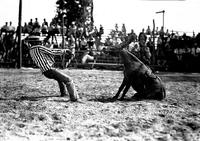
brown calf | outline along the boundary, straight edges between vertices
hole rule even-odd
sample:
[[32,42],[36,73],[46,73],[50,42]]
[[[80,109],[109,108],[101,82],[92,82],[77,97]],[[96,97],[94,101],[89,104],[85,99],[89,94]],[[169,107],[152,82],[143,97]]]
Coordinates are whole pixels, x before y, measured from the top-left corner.
[[120,100],[123,100],[126,94],[130,87],[131,86],[137,93],[132,97],[135,99],[140,99],[138,100],[145,99],[150,99],[161,100],[165,98],[166,97],[166,93],[165,88],[163,83],[159,77],[152,73],[151,69],[148,67],[143,63],[134,55],[125,49],[123,49],[120,53],[121,58],[124,65],[124,78],[122,83],[118,91],[114,97],[113,96],[113,100],[119,99],[118,98],[122,90],[123,90],[123,93],[121,97],[120,96]]

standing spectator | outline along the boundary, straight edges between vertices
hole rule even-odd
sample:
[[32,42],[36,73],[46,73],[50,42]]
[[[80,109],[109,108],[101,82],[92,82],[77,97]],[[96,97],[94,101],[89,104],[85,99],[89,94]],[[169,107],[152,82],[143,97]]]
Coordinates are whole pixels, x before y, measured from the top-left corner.
[[151,35],[152,32],[149,25],[146,30],[146,34],[149,35]]
[[159,32],[159,36],[161,37],[162,40],[164,37],[164,31],[163,26],[162,26]]
[[48,32],[48,23],[45,18],[43,20],[42,27],[41,31],[43,35],[46,35]]
[[44,17],[43,21],[42,26],[46,25],[48,28],[48,23]]
[[151,37],[149,37],[147,43],[147,47],[149,47],[151,55],[153,52],[154,44]]
[[123,35],[125,38],[126,34],[126,29],[125,24],[122,24],[122,31],[121,29],[122,33],[122,37]]
[[31,32],[31,30],[26,22],[25,22],[23,27],[22,28],[22,33],[25,34],[30,34]]
[[101,38],[104,33],[104,29],[102,25],[100,25],[99,31],[99,35],[101,41]]
[[1,30],[2,34],[3,32],[6,33],[8,32],[8,21],[7,23],[6,21],[4,26],[2,26]]
[[115,27],[115,31],[118,32],[119,31],[118,28],[118,24],[116,22]]
[[170,37],[170,34],[168,28],[165,33],[165,37]]
[[31,18],[30,21],[29,20],[28,25],[31,30],[32,33],[33,29],[33,20]]
[[13,26],[11,20],[10,23],[8,27],[8,32],[12,34],[16,33],[15,32],[15,27]]
[[40,28],[40,25],[38,21],[38,18],[35,18],[35,23],[34,21],[33,26],[34,30],[36,28]]
[[131,39],[131,42],[136,42],[137,40],[137,36],[133,29],[131,29],[131,31],[128,35],[130,41]]
[[153,34],[158,35],[159,35],[159,30],[157,26],[154,32],[156,32]]
[[140,47],[144,47],[146,43],[147,37],[144,31],[144,27],[142,30],[143,31],[139,33],[138,39]]
[[40,25],[37,18],[35,18],[35,22],[33,24],[33,34],[37,36],[40,36],[40,30],[41,32],[40,27]]

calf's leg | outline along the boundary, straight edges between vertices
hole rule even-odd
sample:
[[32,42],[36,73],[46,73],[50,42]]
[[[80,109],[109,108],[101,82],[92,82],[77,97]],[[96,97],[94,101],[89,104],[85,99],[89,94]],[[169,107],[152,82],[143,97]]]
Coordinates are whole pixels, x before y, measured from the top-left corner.
[[119,100],[124,100],[124,98],[131,85],[130,81],[129,83],[128,81],[125,88],[123,91],[123,93]]
[[111,99],[116,100],[117,100],[122,90],[123,90],[127,83],[127,80],[124,78],[122,83],[118,90],[118,91],[114,97]]

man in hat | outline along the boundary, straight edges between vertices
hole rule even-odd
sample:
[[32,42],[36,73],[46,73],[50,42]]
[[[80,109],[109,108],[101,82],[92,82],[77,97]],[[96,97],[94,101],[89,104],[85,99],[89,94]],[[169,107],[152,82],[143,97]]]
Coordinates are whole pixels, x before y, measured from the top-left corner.
[[76,91],[75,86],[72,79],[67,75],[59,71],[52,67],[55,62],[54,58],[55,57],[53,56],[67,54],[65,55],[73,56],[72,52],[70,50],[66,49],[54,49],[50,47],[50,48],[43,46],[42,43],[39,38],[34,38],[34,40],[31,40],[30,38],[25,41],[28,47],[29,47],[30,53],[32,59],[42,72],[42,74],[46,77],[50,79],[53,79],[57,81],[60,89],[61,96],[66,96],[66,91],[65,87],[67,88],[70,98],[70,100],[74,102],[78,100],[79,97]]

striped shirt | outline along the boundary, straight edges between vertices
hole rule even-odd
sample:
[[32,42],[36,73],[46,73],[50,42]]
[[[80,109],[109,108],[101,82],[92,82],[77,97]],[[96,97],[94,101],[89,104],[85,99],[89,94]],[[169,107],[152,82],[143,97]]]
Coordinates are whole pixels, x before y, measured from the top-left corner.
[[30,49],[30,54],[32,59],[35,63],[40,69],[43,73],[44,72],[48,70],[52,69],[53,64],[55,63],[54,56],[59,55],[63,55],[65,52],[65,50],[61,49],[54,49],[48,48],[44,46],[40,45],[35,45],[37,46],[32,46]]

